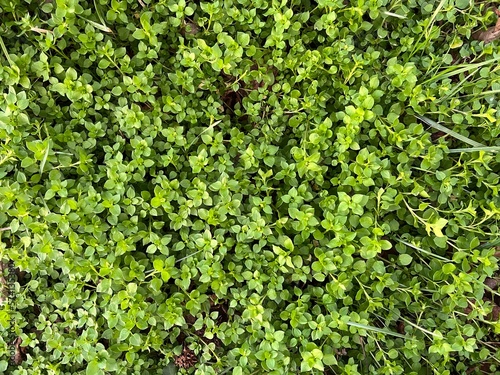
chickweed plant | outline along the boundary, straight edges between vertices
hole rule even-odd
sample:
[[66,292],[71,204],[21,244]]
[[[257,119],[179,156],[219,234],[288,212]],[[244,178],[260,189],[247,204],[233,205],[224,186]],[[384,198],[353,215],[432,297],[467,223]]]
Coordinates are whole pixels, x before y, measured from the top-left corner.
[[500,296],[499,291],[500,221],[500,24],[494,2],[469,0],[88,0],[0,0],[0,303],[0,373],[16,375],[235,375],[358,374],[413,375],[500,374]]

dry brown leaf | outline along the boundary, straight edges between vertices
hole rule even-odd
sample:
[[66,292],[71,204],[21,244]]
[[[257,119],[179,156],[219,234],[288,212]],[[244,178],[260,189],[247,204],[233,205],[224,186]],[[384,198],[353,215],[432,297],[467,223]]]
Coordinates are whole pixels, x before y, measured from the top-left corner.
[[52,30],[48,30],[36,27],[32,27],[31,30],[32,31],[38,32],[38,33],[42,34],[46,34],[50,33],[53,34],[53,31]]
[[183,351],[179,356],[175,356],[174,361],[175,365],[178,367],[186,369],[193,367],[197,362],[198,360],[193,350],[185,346],[183,349]]
[[13,344],[15,348],[14,361],[16,365],[20,365],[25,359],[26,348],[25,347],[21,347],[22,341],[21,337],[17,337]]
[[495,40],[500,38],[500,10],[496,9],[495,8],[495,12],[498,17],[499,17],[497,20],[496,25],[490,28],[485,31],[480,31],[473,34],[472,37],[473,39],[485,42],[485,43],[489,43]]

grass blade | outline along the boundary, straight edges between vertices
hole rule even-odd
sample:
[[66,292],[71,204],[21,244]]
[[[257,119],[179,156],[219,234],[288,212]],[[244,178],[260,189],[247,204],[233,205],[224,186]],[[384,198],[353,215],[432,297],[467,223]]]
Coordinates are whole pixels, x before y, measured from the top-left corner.
[[486,146],[482,144],[460,134],[439,124],[432,120],[426,117],[422,116],[416,115],[417,118],[428,125],[457,139],[474,147],[486,147]]
[[47,159],[51,148],[51,140],[49,139],[45,152],[40,164],[40,175],[42,175]]
[[350,322],[349,321],[345,324],[355,327],[367,330],[368,331],[372,331],[388,335],[394,336],[400,338],[407,339],[408,337],[395,332],[389,330],[363,324],[360,323]]
[[14,64],[10,57],[5,45],[1,36],[0,37],[0,46],[6,58],[9,63],[9,64],[12,68],[14,65]]
[[438,339],[443,337],[442,336],[428,330],[424,329],[424,328],[417,325],[408,320],[403,317],[401,317],[401,319],[410,325],[420,330],[425,333],[429,334],[430,336],[438,338]]
[[222,122],[222,120],[218,120],[210,125],[205,129],[198,135],[195,138],[188,146],[185,150],[187,151],[199,138],[202,135],[207,131],[214,128],[216,126],[220,123]]
[[407,18],[406,16],[391,12],[387,11],[384,11],[383,14],[387,16],[393,17],[401,19],[405,19]]
[[180,262],[196,255],[200,253],[205,250],[200,250],[196,252],[188,255],[180,259],[176,260],[176,263],[180,263]]
[[428,26],[425,31],[426,38],[428,38],[430,34],[430,30],[431,31],[434,24],[437,16],[441,10],[444,6],[446,2],[446,0],[441,0],[433,14],[432,13],[431,19]]
[[112,33],[112,30],[108,27],[106,25],[102,25],[98,23],[88,19],[82,16],[79,16],[83,19],[89,23],[94,27],[104,32],[111,33]]
[[496,153],[496,152],[500,151],[500,147],[496,146],[497,147],[493,146],[489,147],[485,146],[483,147],[459,148],[451,149],[449,149],[448,152],[451,153],[471,152],[481,151],[488,152],[492,152]]
[[497,240],[490,242],[484,243],[477,248],[482,249],[490,247],[494,247],[500,245],[500,239],[497,239]]
[[40,28],[36,27],[31,27],[31,31],[33,31],[37,32],[41,34],[53,34],[53,31]]
[[500,90],[489,90],[487,91],[483,91],[479,93],[475,93],[469,94],[461,95],[461,97],[466,97],[475,96],[479,97],[488,95],[492,94],[496,94],[500,93]]
[[415,245],[398,238],[395,238],[397,241],[411,248],[421,252],[428,255],[436,258],[446,262],[453,262],[452,260],[445,258],[439,255],[435,254],[431,252],[418,247]]
[[108,27],[107,27],[105,22],[100,12],[95,0],[94,0],[94,4],[96,11],[98,17],[101,23],[100,26],[105,25],[102,27],[106,27],[105,28],[110,31],[105,31],[112,33],[112,30]]
[[450,91],[447,95],[442,98],[438,99],[437,103],[438,102],[440,103],[455,95],[462,87],[465,83],[469,81],[471,77],[472,77],[481,69],[477,68],[474,72],[465,77],[462,81],[460,81],[458,85],[456,85],[454,89]]
[[440,73],[427,80],[422,83],[423,85],[440,80],[441,79],[447,78],[475,69],[477,69],[486,65],[492,64],[498,61],[500,57],[496,57],[479,63],[460,65],[451,66]]

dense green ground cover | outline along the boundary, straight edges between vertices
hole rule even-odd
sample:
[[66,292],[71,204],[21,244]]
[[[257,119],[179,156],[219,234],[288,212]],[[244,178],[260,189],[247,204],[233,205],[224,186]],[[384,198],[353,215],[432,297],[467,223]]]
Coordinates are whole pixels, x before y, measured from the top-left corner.
[[495,24],[497,17],[489,2],[468,0],[317,0],[232,0],[205,2],[178,0],[0,0],[0,88],[0,253],[2,269],[0,372],[6,374],[467,374],[500,373],[500,301],[497,286],[499,222],[500,47],[498,41],[474,36]]

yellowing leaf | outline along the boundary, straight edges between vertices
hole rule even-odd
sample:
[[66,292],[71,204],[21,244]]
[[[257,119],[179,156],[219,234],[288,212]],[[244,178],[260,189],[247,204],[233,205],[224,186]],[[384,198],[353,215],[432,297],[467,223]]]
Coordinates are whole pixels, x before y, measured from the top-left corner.
[[432,224],[430,223],[426,223],[426,230],[429,236],[430,234],[431,229],[437,237],[444,237],[444,235],[442,232],[442,230],[448,222],[449,221],[443,218],[439,218],[437,222]]

